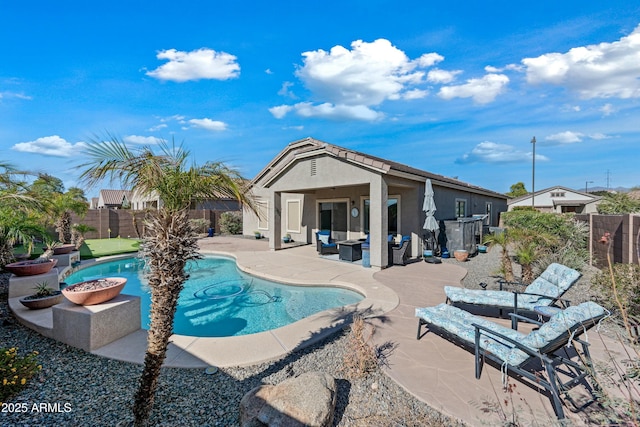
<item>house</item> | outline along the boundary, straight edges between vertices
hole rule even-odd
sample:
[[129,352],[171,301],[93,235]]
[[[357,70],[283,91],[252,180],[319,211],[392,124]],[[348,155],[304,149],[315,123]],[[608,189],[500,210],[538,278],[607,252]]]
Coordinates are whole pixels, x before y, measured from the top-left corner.
[[130,207],[131,192],[124,190],[100,190],[97,205],[96,203],[96,208],[101,209],[113,209],[126,208]]
[[508,210],[510,211],[517,207],[533,207],[541,212],[567,213],[571,212],[580,214],[597,213],[597,206],[601,202],[602,197],[560,186],[556,186],[540,190],[535,192],[533,196],[530,194],[513,199],[508,201]]
[[438,221],[479,215],[487,219],[485,225],[497,225],[499,213],[507,209],[507,196],[454,179],[309,138],[291,143],[262,169],[251,182],[252,193],[257,199],[258,215],[245,210],[243,217],[243,234],[250,235],[257,231],[269,238],[270,249],[281,249],[281,237],[288,233],[297,242],[314,243],[316,230],[330,230],[333,240],[361,239],[370,234],[370,261],[373,268],[385,268],[388,264],[388,235],[411,235],[412,241],[411,254],[420,254],[425,216],[422,210],[426,180],[431,178],[437,210],[435,216]]

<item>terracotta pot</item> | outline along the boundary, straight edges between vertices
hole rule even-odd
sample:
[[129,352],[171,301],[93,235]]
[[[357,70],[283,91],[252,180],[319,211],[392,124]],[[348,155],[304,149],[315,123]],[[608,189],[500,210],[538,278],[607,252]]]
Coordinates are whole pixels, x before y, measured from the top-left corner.
[[63,295],[70,301],[76,304],[85,306],[99,304],[110,300],[116,297],[122,290],[127,282],[127,278],[113,277],[97,279],[87,281],[68,286],[62,290]]
[[30,276],[48,273],[57,263],[57,259],[52,259],[46,262],[35,262],[35,260],[22,261],[18,262],[12,263],[5,265],[4,269],[18,276]]
[[42,309],[50,307],[59,303],[64,300],[64,296],[60,291],[56,291],[53,295],[38,298],[30,299],[26,299],[27,297],[20,298],[19,300],[21,304],[30,309]]
[[457,261],[464,262],[467,260],[469,253],[468,255],[468,251],[464,250],[455,250],[454,252],[454,256]]
[[[64,244],[53,249],[53,254],[56,255],[67,254],[71,252],[75,249],[75,245],[73,244]],[[47,250],[46,246],[44,249]]]

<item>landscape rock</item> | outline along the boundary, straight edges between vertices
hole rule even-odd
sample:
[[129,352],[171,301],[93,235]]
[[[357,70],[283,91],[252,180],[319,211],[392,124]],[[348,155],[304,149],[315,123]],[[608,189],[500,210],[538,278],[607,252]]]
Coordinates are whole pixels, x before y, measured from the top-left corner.
[[308,372],[293,378],[288,379],[277,385],[261,385],[249,391],[242,399],[240,403],[240,426],[245,427],[256,427],[260,426],[279,427],[297,427],[301,426],[324,427],[332,425],[336,402],[337,386],[336,380],[329,374],[321,372]]

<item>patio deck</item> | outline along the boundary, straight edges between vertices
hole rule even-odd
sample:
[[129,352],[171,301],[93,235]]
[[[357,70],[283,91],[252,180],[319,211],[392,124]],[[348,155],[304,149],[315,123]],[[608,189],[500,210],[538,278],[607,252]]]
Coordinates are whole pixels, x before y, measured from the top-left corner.
[[[516,413],[523,426],[533,420],[542,423],[556,420],[548,398],[515,380],[509,379],[516,387],[511,395],[502,391],[500,370],[486,365],[479,381],[474,378],[474,355],[431,332],[416,340],[417,320],[414,316],[415,307],[435,305],[444,301],[443,285],[458,285],[466,274],[466,269],[452,263],[433,264],[415,262],[403,267],[397,266],[377,272],[352,263],[322,259],[311,244],[278,251],[269,251],[267,241],[216,236],[199,240],[204,253],[224,253],[234,256],[243,270],[265,277],[302,283],[347,284],[364,292],[368,297],[357,308],[371,307],[376,316],[368,321],[376,327],[374,338],[377,345],[390,344],[392,349],[387,356],[384,372],[410,393],[439,411],[473,425],[500,424],[500,414],[486,412],[487,406],[483,400],[494,403],[510,401],[504,411],[507,415]],[[247,365],[277,358],[300,347],[320,340],[341,326],[345,312],[340,310],[314,316],[277,330],[246,336],[223,338],[201,338],[173,336],[165,365],[172,367],[193,367]],[[139,331],[96,350],[93,354],[142,364],[146,343],[146,330]],[[605,360],[605,347],[619,360],[626,358],[624,351],[616,342],[591,331],[589,335],[594,359]],[[583,425],[579,416],[566,409],[567,415],[575,425]]]

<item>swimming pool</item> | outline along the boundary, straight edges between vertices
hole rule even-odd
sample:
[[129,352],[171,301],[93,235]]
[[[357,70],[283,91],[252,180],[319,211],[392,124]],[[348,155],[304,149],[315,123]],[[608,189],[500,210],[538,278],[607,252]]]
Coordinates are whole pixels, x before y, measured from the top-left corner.
[[[220,337],[246,335],[265,331],[281,327],[322,311],[355,303],[365,298],[360,294],[347,289],[332,287],[291,286],[269,281],[246,274],[239,270],[234,260],[224,257],[208,256],[199,260],[189,262],[187,266],[190,275],[180,296],[174,322],[174,334],[202,337]],[[143,274],[144,262],[137,258],[127,258],[93,265],[82,269],[68,276],[64,281],[69,285],[83,281],[108,276],[126,277],[128,281],[122,293],[141,296],[142,327],[147,329],[149,325],[150,293]]]

